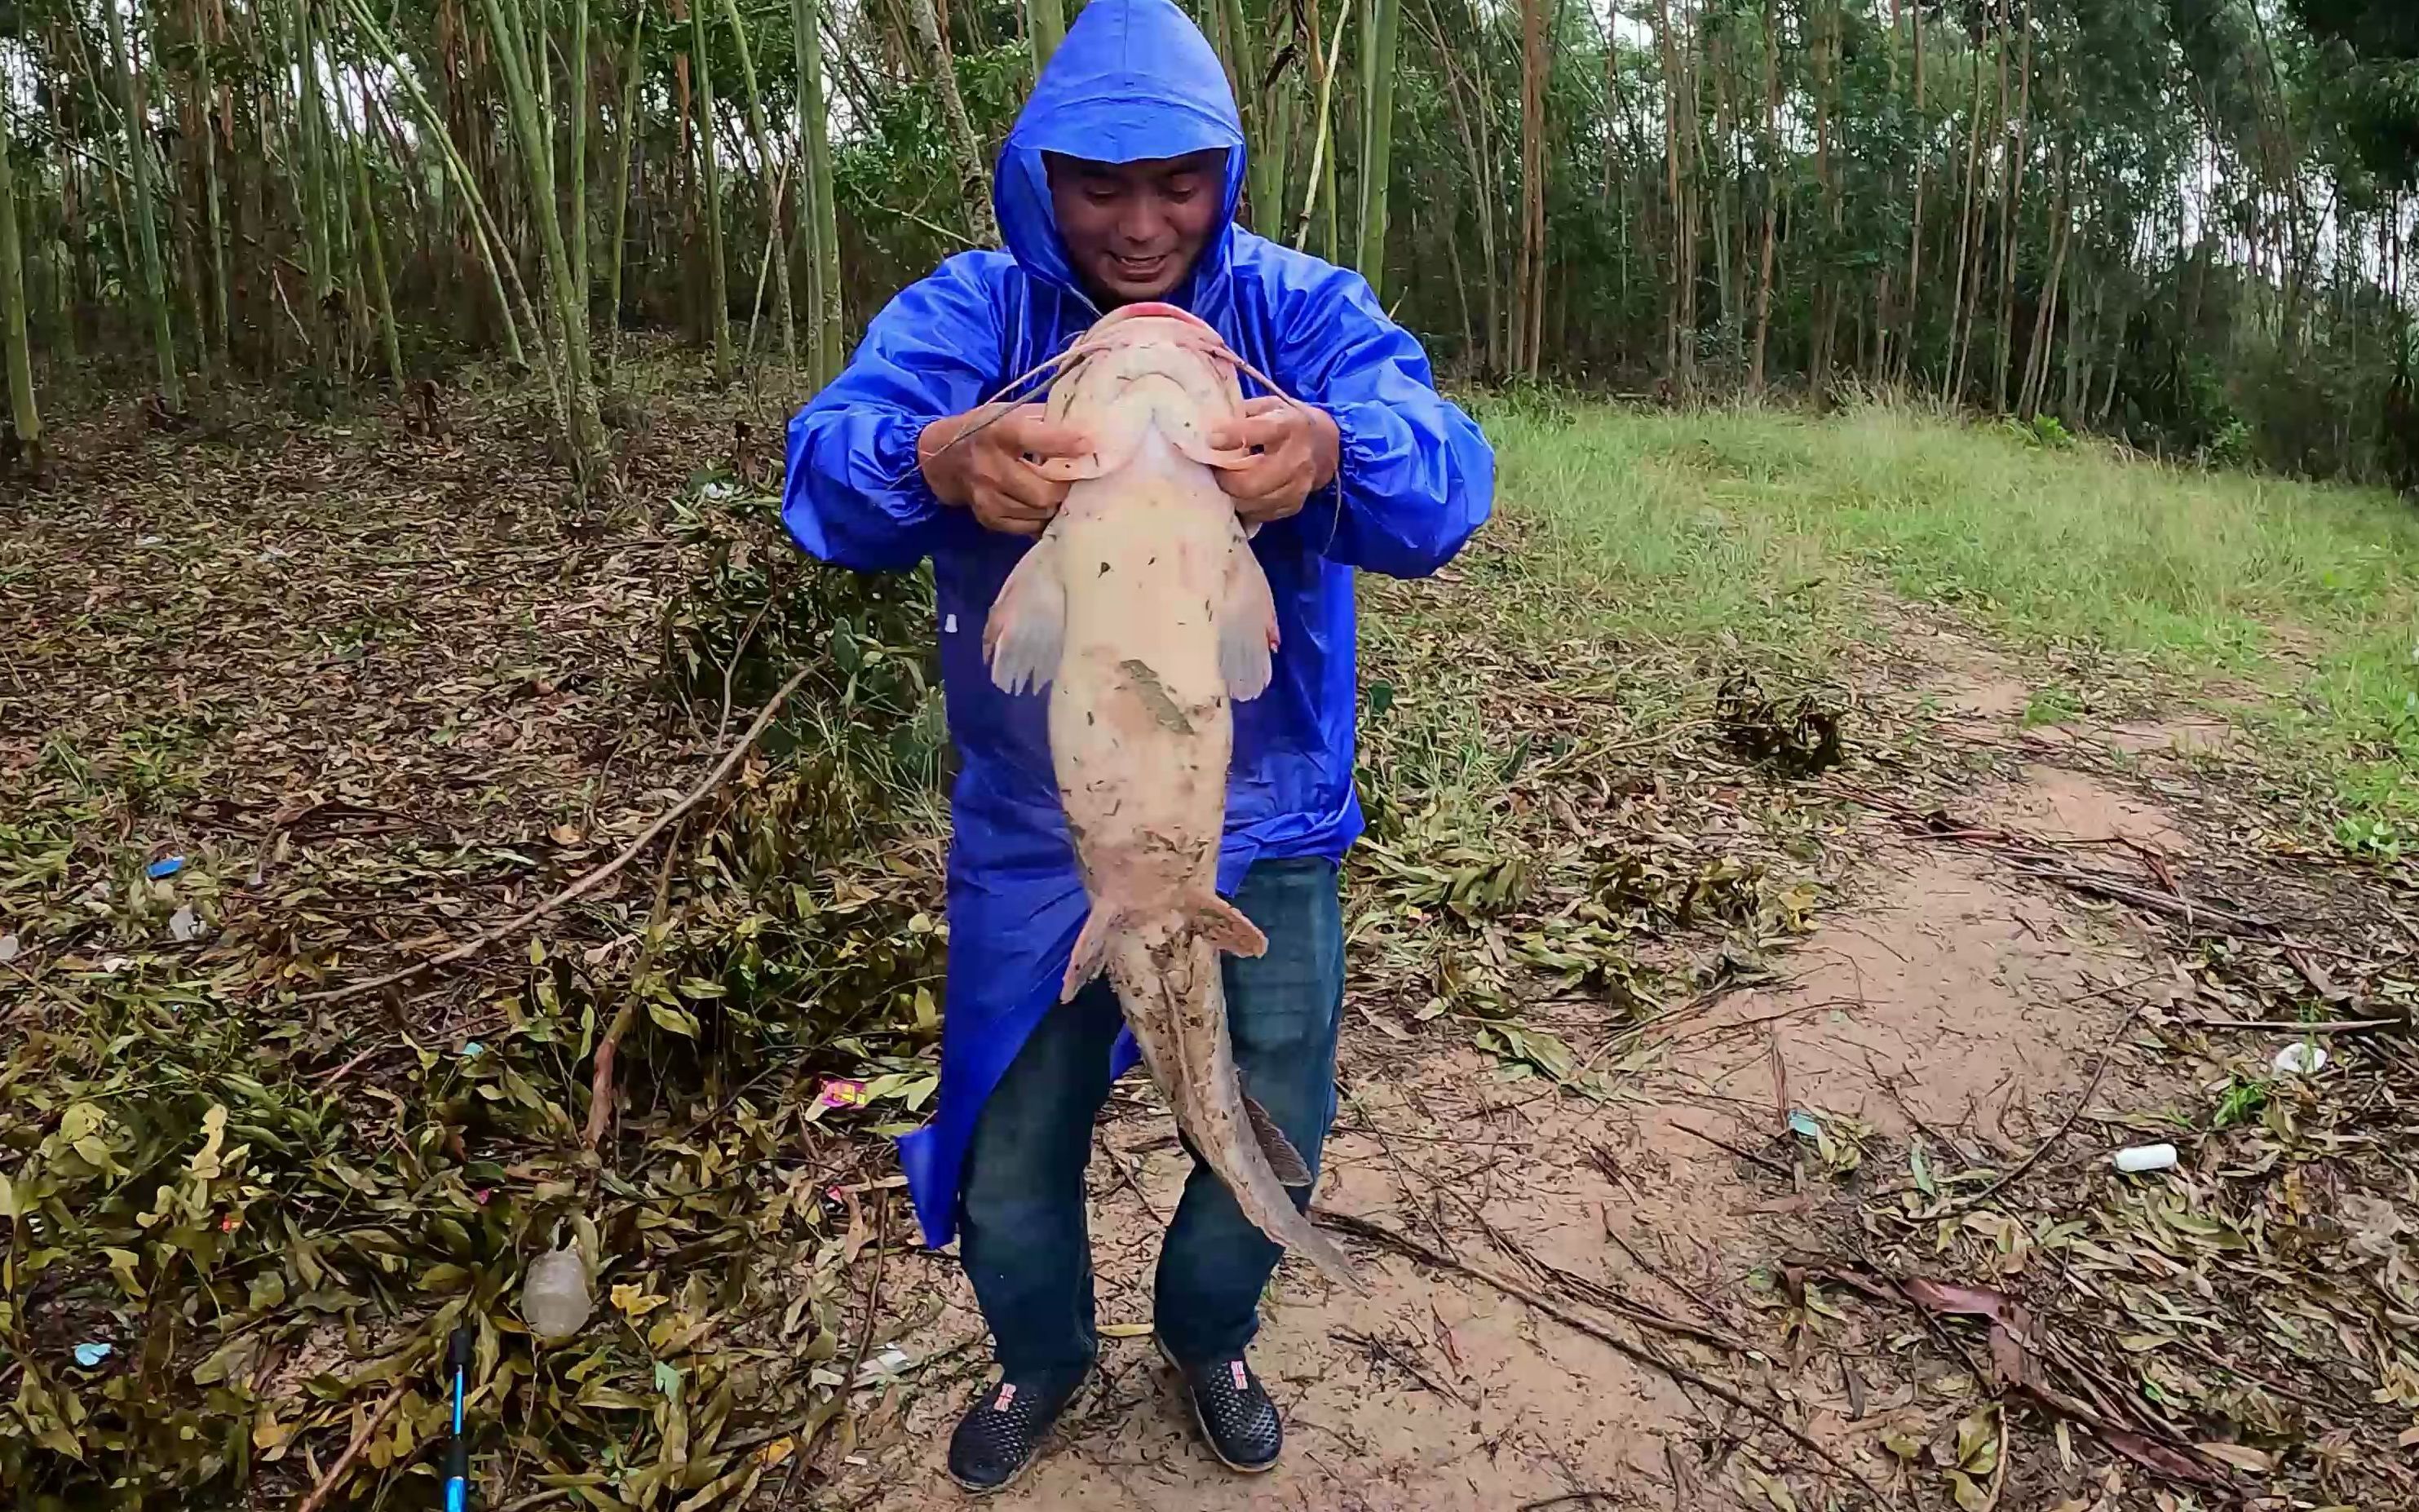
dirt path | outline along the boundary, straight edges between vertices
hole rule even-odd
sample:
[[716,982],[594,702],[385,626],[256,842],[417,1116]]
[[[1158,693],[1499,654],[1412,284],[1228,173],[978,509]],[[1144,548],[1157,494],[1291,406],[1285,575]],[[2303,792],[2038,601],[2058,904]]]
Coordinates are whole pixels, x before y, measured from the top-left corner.
[[[1920,1436],[1926,1411],[1888,1383],[1900,1365],[1868,1359],[1887,1341],[1814,1316],[1826,1336],[1815,1350],[1770,1267],[1784,1253],[1840,1251],[1837,1167],[1857,1142],[1898,1150],[1921,1138],[1940,1169],[1987,1163],[2036,1146],[2082,1094],[2147,969],[2140,942],[1969,862],[1902,844],[1881,850],[1867,867],[1871,901],[1829,917],[1791,957],[1786,976],[1672,1018],[1632,1053],[1604,1103],[1502,1079],[1495,1059],[1436,1036],[1397,1042],[1357,994],[1348,1006],[1343,1111],[1318,1198],[1324,1209],[1372,1220],[1524,1287],[1562,1289],[1572,1275],[1615,1289],[1672,1321],[1754,1347],[1750,1355],[1628,1323],[1616,1326],[1715,1377],[1764,1373],[1820,1440],[1866,1443],[1895,1413]],[[1109,1341],[1101,1396],[1063,1431],[1063,1443],[1004,1504],[1040,1508],[1514,1508],[1593,1493],[1598,1505],[1718,1504],[1772,1462],[1741,1442],[1742,1415],[1486,1284],[1360,1244],[1378,1293],[1361,1302],[1290,1263],[1268,1304],[1258,1363],[1288,1410],[1292,1447],[1280,1470],[1261,1481],[1229,1476],[1198,1445],[1171,1378],[1145,1336]],[[941,1316],[897,1341],[909,1357],[940,1362],[886,1394],[837,1495],[901,1510],[954,1497],[939,1468],[939,1443],[979,1377],[987,1346],[952,1261],[918,1254],[905,1295],[945,1294]],[[1148,1322],[1148,1268],[1186,1166],[1170,1121],[1140,1082],[1130,1082],[1106,1117],[1092,1179],[1102,1319],[1131,1331]],[[2134,830],[2180,841],[2172,820],[2079,774],[2043,768],[1996,796],[1992,810],[2017,817],[2045,809],[2087,839]],[[2142,1102],[2156,1078],[2121,1055],[2096,1101]],[[1845,1180],[1854,1190],[1907,1180],[1877,1156]],[[1837,1153],[1782,1128],[1793,1110],[1813,1113]]]

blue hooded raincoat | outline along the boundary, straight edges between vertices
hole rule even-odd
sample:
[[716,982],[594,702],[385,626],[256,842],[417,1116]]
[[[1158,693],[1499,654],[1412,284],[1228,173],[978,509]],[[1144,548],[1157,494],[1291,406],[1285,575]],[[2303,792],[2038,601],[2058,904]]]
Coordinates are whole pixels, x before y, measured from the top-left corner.
[[[789,430],[785,520],[795,540],[816,557],[862,571],[902,569],[933,558],[948,722],[960,754],[948,885],[950,937],[940,1088],[932,1119],[899,1143],[925,1241],[937,1247],[953,1237],[962,1164],[980,1109],[1040,1017],[1052,1008],[1086,906],[1049,762],[1044,694],[1005,695],[990,684],[979,643],[993,598],[1029,542],[983,529],[968,511],[942,506],[917,469],[916,438],[929,422],[971,409],[1071,343],[1103,314],[1079,286],[1055,224],[1043,153],[1120,162],[1226,149],[1224,220],[1170,301],[1205,318],[1242,358],[1336,420],[1342,440],[1340,476],[1294,517],[1264,527],[1253,542],[1275,595],[1282,640],[1269,690],[1235,710],[1235,747],[1218,886],[1229,894],[1258,857],[1341,856],[1363,827],[1352,782],[1356,707],[1354,568],[1424,577],[1450,559],[1490,512],[1494,456],[1473,423],[1435,392],[1422,348],[1385,316],[1363,278],[1233,226],[1245,170],[1242,129],[1222,65],[1201,33],[1169,0],[1092,0],[1067,33],[1009,135],[996,170],[994,204],[1008,250],[963,253],[897,297],[870,325],[847,370],[795,416]],[[1115,1051],[1120,1073],[1135,1059],[1130,1036]]]

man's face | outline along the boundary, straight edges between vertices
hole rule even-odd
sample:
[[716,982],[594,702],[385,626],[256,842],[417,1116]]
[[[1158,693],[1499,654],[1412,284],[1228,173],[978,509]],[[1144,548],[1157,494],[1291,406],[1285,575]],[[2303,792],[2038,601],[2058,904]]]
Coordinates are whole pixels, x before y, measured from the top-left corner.
[[1176,158],[1106,163],[1051,153],[1045,159],[1056,224],[1076,272],[1093,295],[1111,306],[1164,298],[1180,284],[1223,217],[1225,151],[1214,148]]

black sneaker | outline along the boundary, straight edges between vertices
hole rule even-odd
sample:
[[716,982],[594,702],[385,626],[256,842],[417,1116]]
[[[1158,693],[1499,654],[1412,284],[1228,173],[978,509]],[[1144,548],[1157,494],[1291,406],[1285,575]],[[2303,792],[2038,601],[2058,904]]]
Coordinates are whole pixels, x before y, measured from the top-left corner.
[[1063,1382],[1002,1381],[988,1387],[960,1421],[951,1437],[947,1464],[950,1477],[969,1492],[986,1494],[1004,1489],[1030,1467],[1055,1423],[1085,1380],[1085,1372],[1074,1372]]
[[1278,1409],[1242,1357],[1238,1356],[1188,1366],[1168,1357],[1182,1381],[1203,1437],[1216,1457],[1232,1471],[1256,1474],[1271,1469],[1277,1461],[1283,1445],[1283,1427]]

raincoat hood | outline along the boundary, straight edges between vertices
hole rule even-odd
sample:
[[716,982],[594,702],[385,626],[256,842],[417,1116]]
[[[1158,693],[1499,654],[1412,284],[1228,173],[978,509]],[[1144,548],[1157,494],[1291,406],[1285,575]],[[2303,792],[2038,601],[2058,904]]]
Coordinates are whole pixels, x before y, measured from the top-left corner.
[[1202,31],[1170,0],[1093,0],[1079,15],[1043,71],[1005,143],[994,179],[994,208],[1007,248],[1026,274],[1091,301],[1072,269],[1056,224],[1044,160],[1046,152],[1118,164],[1222,148],[1227,155],[1221,221],[1169,301],[1191,308],[1193,292],[1224,274],[1230,258],[1234,219],[1246,170],[1245,138],[1225,68]]

